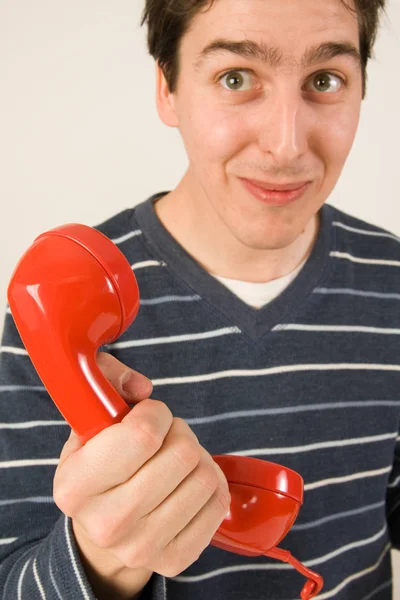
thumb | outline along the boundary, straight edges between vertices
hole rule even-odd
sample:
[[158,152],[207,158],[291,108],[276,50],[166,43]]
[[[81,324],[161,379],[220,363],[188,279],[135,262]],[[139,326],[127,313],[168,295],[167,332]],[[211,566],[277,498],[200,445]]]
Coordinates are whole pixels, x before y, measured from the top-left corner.
[[150,397],[153,387],[151,381],[142,374],[129,368],[113,356],[107,353],[99,352],[96,358],[98,367],[102,373],[111,384],[122,397],[125,401],[137,403],[137,402]]

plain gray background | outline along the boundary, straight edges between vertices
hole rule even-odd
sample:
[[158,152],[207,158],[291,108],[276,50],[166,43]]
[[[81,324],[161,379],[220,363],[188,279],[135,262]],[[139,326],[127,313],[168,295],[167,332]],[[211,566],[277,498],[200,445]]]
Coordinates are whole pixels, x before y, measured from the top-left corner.
[[[76,222],[94,225],[123,209],[135,205],[154,193],[175,188],[186,169],[187,159],[178,131],[164,126],[158,118],[155,105],[154,60],[146,54],[145,30],[138,27],[144,0],[80,0],[76,3],[57,0],[1,0],[0,5],[0,223],[1,241],[0,264],[0,332],[6,304],[6,287],[16,262],[38,234],[63,223]],[[369,84],[356,141],[342,176],[329,201],[339,208],[400,235],[399,152],[400,136],[400,82],[399,69],[400,47],[400,1],[391,0],[375,50],[375,59],[369,64]],[[396,552],[395,565],[397,589],[395,599],[400,600],[400,554]]]

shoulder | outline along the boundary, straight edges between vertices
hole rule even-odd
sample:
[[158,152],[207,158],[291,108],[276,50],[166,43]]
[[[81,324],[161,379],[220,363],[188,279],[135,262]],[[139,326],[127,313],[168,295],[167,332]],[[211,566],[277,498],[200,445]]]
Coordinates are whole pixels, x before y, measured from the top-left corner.
[[[132,207],[121,211],[93,227],[111,239],[114,243],[119,244],[140,236],[143,234],[141,224],[147,223],[149,214],[153,213],[152,205],[155,198],[169,192],[160,192],[149,197],[137,203]],[[142,217],[140,220],[140,214]]]
[[134,216],[134,208],[129,208],[111,216],[93,227],[105,235],[117,244],[120,238],[130,235],[135,230],[136,224]]
[[152,197],[136,204],[132,207],[119,212],[95,226],[94,228],[106,236],[117,246],[131,265],[133,269],[139,265],[140,267],[145,266],[147,261],[151,260],[158,261],[154,255],[154,249],[146,237],[145,232],[142,227],[143,223],[139,218],[140,211],[149,210]]
[[400,260],[400,237],[391,231],[359,218],[351,215],[328,204],[328,209],[331,213],[331,221],[336,241],[335,245],[337,250],[343,249],[360,253],[367,258]]

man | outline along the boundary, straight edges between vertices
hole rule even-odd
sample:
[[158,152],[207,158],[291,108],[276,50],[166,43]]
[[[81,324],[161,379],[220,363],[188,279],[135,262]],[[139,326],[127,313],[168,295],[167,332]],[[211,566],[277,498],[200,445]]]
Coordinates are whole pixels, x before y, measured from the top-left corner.
[[[275,600],[298,597],[302,581],[292,568],[265,557],[244,557],[208,545],[228,512],[231,500],[226,479],[210,456],[231,453],[275,461],[298,471],[305,480],[305,504],[282,546],[323,576],[326,584],[319,598],[362,600],[392,598],[390,548],[400,544],[399,346],[399,239],[325,204],[339,177],[355,138],[366,81],[365,67],[372,48],[383,0],[346,5],[342,0],[217,0],[213,2],[147,1],[150,52],[157,58],[157,109],[164,124],[180,129],[190,161],[187,173],[172,193],[160,193],[98,226],[125,253],[137,277],[142,299],[140,313],[132,327],[97,360],[104,374],[134,407],[124,421],[103,431],[84,446],[68,429],[37,380],[9,318],[5,328],[1,375],[3,399],[1,420],[9,423],[1,437],[4,464],[2,530],[6,539],[0,576],[7,598],[114,598]],[[21,470],[26,459],[39,459],[30,473]],[[160,401],[148,399],[153,387]],[[51,489],[56,464],[53,504]]]

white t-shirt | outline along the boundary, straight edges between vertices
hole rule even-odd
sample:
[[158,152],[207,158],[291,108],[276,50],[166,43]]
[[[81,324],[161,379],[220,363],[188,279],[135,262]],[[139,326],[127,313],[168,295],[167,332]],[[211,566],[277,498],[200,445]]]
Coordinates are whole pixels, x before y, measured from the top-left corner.
[[273,300],[285,290],[296,277],[308,259],[306,259],[292,272],[285,276],[265,283],[256,283],[226,278],[214,275],[212,276],[219,281],[243,301],[254,308],[261,308]]

